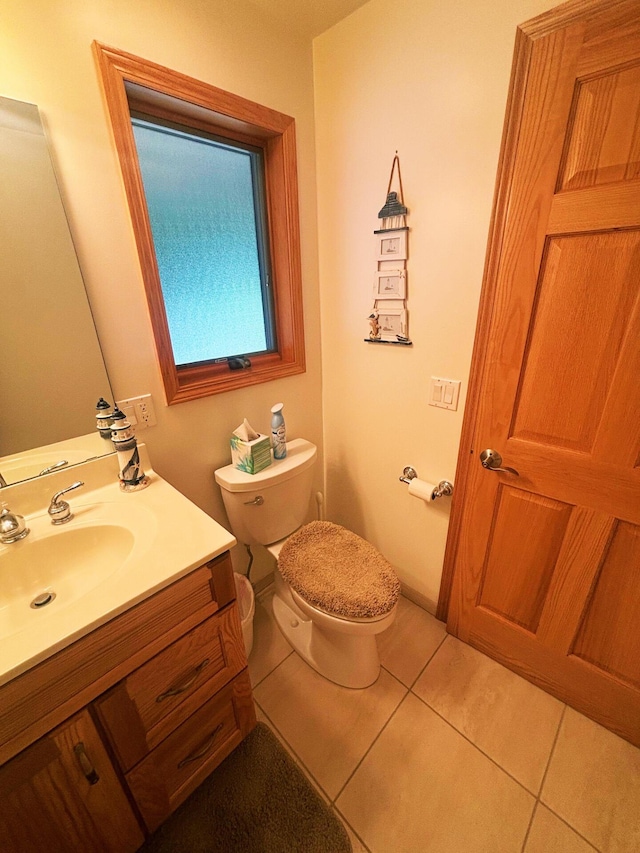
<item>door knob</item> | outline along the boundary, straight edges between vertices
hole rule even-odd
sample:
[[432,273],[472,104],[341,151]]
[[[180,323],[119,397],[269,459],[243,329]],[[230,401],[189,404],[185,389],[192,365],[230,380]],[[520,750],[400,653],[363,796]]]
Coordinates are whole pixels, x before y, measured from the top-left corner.
[[502,457],[498,452],[491,449],[485,449],[480,454],[480,462],[485,469],[497,472],[510,473],[516,476],[519,476],[519,472],[513,468],[508,466],[502,467]]

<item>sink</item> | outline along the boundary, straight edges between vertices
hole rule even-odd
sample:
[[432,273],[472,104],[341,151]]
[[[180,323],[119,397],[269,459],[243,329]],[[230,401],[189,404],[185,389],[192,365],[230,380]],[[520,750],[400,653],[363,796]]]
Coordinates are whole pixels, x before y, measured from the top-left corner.
[[[117,460],[109,455],[84,462],[72,475],[85,481],[84,489],[71,493],[69,501],[74,517],[65,525],[53,526],[47,510],[53,492],[70,485],[70,472],[62,471],[1,489],[11,510],[24,516],[30,532],[26,539],[10,544],[0,544],[0,686],[20,674],[232,547],[236,542],[232,535],[155,473],[145,461],[150,487],[135,493],[122,492],[117,481]],[[36,598],[40,607],[32,607]]]
[[[35,538],[31,536],[4,549],[0,556],[0,636],[6,636],[21,630],[30,621],[38,617],[45,608],[65,606],[74,602],[118,571],[135,547],[135,537],[131,530],[115,524],[100,524],[56,529],[51,526],[50,534]],[[30,605],[37,597],[42,602],[30,609]]]
[[37,455],[27,454],[20,456],[5,457],[5,461],[0,465],[0,471],[7,483],[15,483],[21,480],[38,476],[47,467],[55,465],[64,459],[70,466],[85,461],[87,457],[86,452],[67,450],[65,454],[57,453],[41,453]]

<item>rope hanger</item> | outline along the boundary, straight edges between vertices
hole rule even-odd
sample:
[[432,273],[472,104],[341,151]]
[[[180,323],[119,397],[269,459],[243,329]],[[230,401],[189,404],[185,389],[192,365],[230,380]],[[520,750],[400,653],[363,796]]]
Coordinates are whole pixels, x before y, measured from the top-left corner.
[[397,165],[397,170],[400,192],[400,201],[404,206],[404,200],[402,180],[400,166],[400,162],[397,150],[396,150],[394,158],[392,164],[387,191],[387,197],[391,189],[393,178],[394,173]]

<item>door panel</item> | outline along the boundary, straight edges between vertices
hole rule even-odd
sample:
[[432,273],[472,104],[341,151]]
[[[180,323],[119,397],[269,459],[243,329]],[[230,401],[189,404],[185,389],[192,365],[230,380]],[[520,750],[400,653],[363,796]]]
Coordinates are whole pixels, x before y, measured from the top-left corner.
[[631,332],[629,319],[638,295],[626,285],[630,276],[640,281],[640,231],[553,238],[548,242],[542,262],[542,271],[521,376],[522,383],[515,409],[514,437],[586,452],[591,450],[608,401],[608,396],[625,336]]
[[[448,629],[640,746],[640,512],[640,54],[640,8],[636,0],[587,0],[555,9],[519,29],[472,377],[457,479],[460,498],[454,504],[447,556],[453,577],[448,618]],[[518,474],[483,469],[478,456],[484,448],[496,449]]]
[[[497,498],[495,521],[489,539],[487,557],[478,604],[501,615],[531,632],[536,632],[546,596],[571,512],[568,505],[520,490],[504,486]],[[547,535],[542,539],[536,532],[544,528]],[[508,572],[503,571],[508,563]]]
[[565,164],[562,169],[558,189],[576,189],[640,178],[640,65],[612,72],[578,84],[575,97],[574,116],[567,134],[567,152]]
[[[640,566],[640,527],[622,522],[617,527],[601,566],[595,588],[589,602],[573,648],[573,654],[607,672],[614,674],[631,685],[640,688],[640,632],[638,628],[638,615],[640,611],[640,584],[636,575],[628,569],[631,565]],[[604,623],[610,628],[605,632],[600,629]]]

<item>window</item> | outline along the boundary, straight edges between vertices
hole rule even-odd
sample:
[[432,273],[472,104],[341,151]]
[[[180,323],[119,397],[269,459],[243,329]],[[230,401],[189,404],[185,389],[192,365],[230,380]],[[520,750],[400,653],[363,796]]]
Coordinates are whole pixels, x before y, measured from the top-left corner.
[[132,122],[174,357],[177,366],[275,350],[274,329],[270,292],[270,274],[264,198],[263,158],[261,149],[228,143],[216,137],[133,113]]
[[[95,49],[136,237],[159,364],[169,404],[304,372],[304,359],[294,119],[157,65],[95,43]],[[237,356],[249,357],[250,367],[231,369],[244,363]]]

